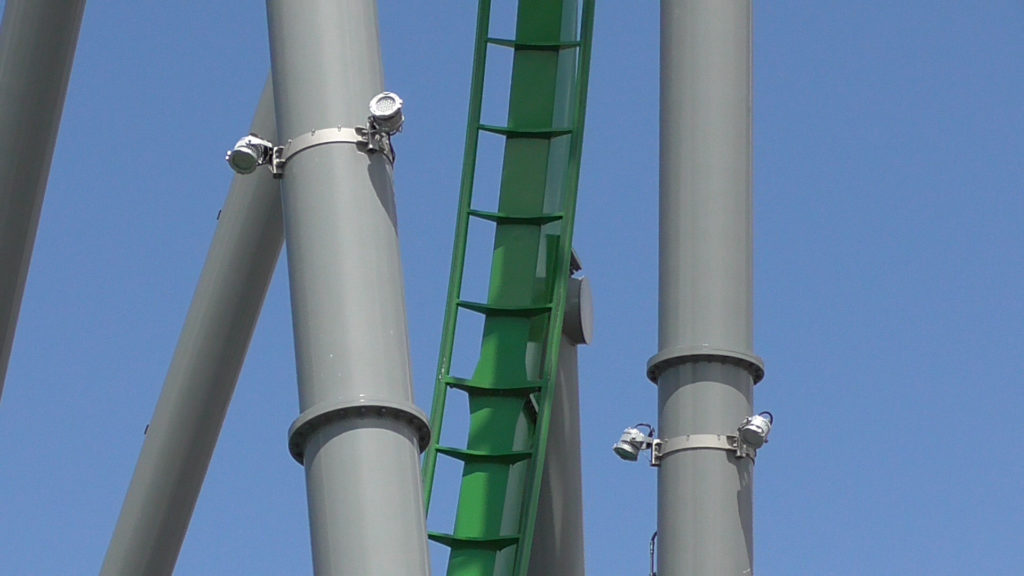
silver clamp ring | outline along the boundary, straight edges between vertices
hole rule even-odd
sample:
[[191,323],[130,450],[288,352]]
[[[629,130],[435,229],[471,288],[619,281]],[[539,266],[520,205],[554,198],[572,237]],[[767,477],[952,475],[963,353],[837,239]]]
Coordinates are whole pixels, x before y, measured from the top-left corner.
[[355,144],[359,150],[366,152],[377,151],[383,152],[390,162],[394,164],[394,154],[389,135],[373,128],[372,122],[366,127],[358,127],[352,128],[340,126],[312,130],[290,139],[284,146],[278,146],[274,148],[270,164],[270,169],[274,177],[279,179],[283,177],[285,165],[290,159],[299,153],[311,148],[327,144]]
[[663,440],[655,439],[652,444],[651,465],[656,466],[660,465],[661,459],[670,454],[682,451],[700,449],[715,449],[733,452],[737,458],[747,457],[754,461],[756,457],[756,449],[742,442],[737,435],[715,434],[690,434]]
[[275,174],[283,172],[284,165],[290,158],[299,153],[310,148],[326,144],[337,143],[349,143],[353,144],[366,143],[365,132],[362,136],[356,129],[339,126],[332,128],[313,130],[291,139],[283,146],[275,148],[272,170]]

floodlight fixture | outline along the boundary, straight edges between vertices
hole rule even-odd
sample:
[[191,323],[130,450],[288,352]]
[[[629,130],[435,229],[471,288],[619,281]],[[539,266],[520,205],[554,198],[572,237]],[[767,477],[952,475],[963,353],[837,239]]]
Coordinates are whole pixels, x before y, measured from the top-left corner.
[[369,104],[370,115],[364,126],[346,127],[341,125],[325,128],[312,129],[287,140],[283,145],[277,146],[253,133],[241,138],[227,153],[225,159],[237,174],[250,174],[260,166],[267,165],[275,178],[283,178],[286,163],[294,156],[311,148],[328,144],[354,144],[358,150],[366,153],[380,152],[393,163],[395,155],[390,137],[401,130],[404,122],[403,101],[398,95],[391,92],[382,92],[372,98]]
[[770,412],[766,411],[746,418],[738,429],[739,436],[743,443],[755,449],[759,448],[765,444],[772,427],[773,417]]
[[[639,423],[634,426],[625,429],[621,436],[619,441],[613,445],[613,450],[615,454],[625,461],[637,461],[640,452],[647,449],[650,449],[653,444],[654,428],[649,424],[643,423]],[[638,428],[647,427],[648,433],[646,434]]]
[[250,134],[239,140],[232,149],[227,152],[225,159],[234,171],[239,174],[248,174],[254,172],[257,167],[269,163],[273,154],[274,145],[270,142],[261,138],[255,134]]
[[390,135],[392,135],[400,131],[404,122],[403,105],[403,101],[397,94],[390,92],[382,92],[371,99],[369,104],[370,118],[374,127]]

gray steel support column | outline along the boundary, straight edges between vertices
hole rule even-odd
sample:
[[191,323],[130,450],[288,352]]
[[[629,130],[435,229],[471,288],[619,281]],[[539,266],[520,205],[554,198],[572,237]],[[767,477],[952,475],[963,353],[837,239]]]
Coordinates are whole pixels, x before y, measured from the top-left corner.
[[[659,436],[664,440],[688,434],[732,434],[752,410],[754,383],[762,377],[761,361],[753,354],[752,301],[751,88],[751,0],[680,0],[661,3],[660,293],[659,304],[659,351],[648,364],[648,374],[659,386]],[[658,470],[658,576],[736,576],[752,574],[752,461],[725,450],[705,448],[666,454]]]
[[[429,437],[426,417],[413,404],[408,340],[391,166],[384,154],[363,152],[347,142],[312,147],[289,158],[281,181],[301,414],[290,430],[289,449],[305,467],[314,570],[317,576],[416,576],[430,573],[418,454]],[[267,3],[278,132],[282,142],[316,129],[365,125],[370,98],[384,89],[376,4],[373,0],[309,0],[301,3],[271,0]]]
[[[171,575],[176,561],[232,396],[281,249],[283,233],[279,185],[264,168],[255,173],[234,178],[152,420],[101,571],[102,576]],[[272,90],[267,83],[251,129],[265,138],[276,138]]]
[[581,472],[579,394],[577,343],[563,335],[559,356],[559,368],[548,438],[548,444],[537,517],[528,572],[529,576],[584,576],[583,506]]
[[45,191],[85,5],[85,0],[7,0],[0,35],[0,394],[1,396]]

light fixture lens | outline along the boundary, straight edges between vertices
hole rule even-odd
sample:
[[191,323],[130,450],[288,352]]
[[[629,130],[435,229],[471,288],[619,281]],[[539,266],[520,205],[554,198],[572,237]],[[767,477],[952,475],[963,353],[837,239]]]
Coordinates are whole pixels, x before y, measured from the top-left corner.
[[771,420],[761,414],[749,416],[739,428],[739,435],[744,443],[756,449],[761,447],[766,442],[772,426]]
[[613,446],[614,453],[622,459],[628,461],[636,461],[638,458],[639,451],[637,447],[627,442],[620,441]]
[[614,453],[622,459],[628,461],[636,461],[640,451],[646,448],[648,443],[648,437],[642,432],[635,427],[631,427],[624,430],[618,442],[612,446]]
[[233,148],[227,152],[225,159],[236,173],[243,174],[252,173],[259,166],[268,162],[271,155],[273,144],[260,138],[253,133],[238,140]]
[[230,150],[227,156],[227,160],[232,169],[239,174],[248,174],[253,172],[259,166],[259,157],[250,147],[244,146]]
[[403,103],[402,99],[396,94],[391,92],[383,92],[373,97],[370,102],[369,107],[370,114],[379,128],[391,134],[398,132],[401,128],[404,121],[404,115],[402,111]]
[[397,99],[391,94],[386,93],[378,96],[374,101],[372,107],[372,111],[375,115],[385,117],[390,116],[399,106]]

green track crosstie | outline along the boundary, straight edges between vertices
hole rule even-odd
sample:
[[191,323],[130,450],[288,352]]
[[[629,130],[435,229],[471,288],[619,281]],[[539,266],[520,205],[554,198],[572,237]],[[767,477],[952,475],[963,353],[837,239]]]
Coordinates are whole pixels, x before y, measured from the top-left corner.
[[[430,532],[430,539],[450,548],[448,576],[526,575],[537,512],[556,376],[572,246],[572,234],[581,156],[594,4],[594,0],[518,0],[514,38],[490,37],[490,0],[479,1],[470,107],[453,259],[431,420],[433,439],[424,459],[424,488],[428,511],[438,457],[461,462],[462,474],[454,525],[443,532]],[[504,126],[481,124],[488,47],[513,51],[507,122]],[[462,299],[464,274],[483,275],[485,270],[465,270],[470,221],[491,222],[494,232],[486,302]],[[494,134],[505,139],[496,211],[477,209],[473,197],[480,133]],[[473,374],[451,374],[457,320],[464,314],[483,315],[483,335]],[[468,435],[464,446],[441,446],[446,401],[452,392],[468,396]]]

